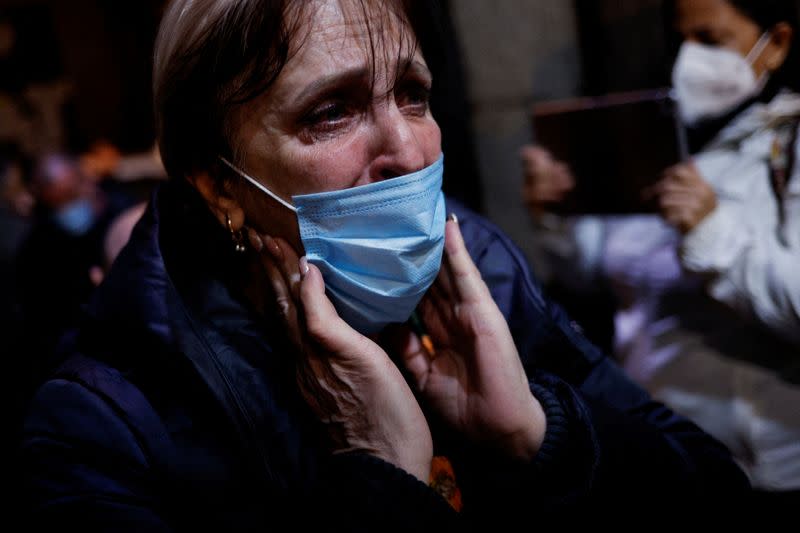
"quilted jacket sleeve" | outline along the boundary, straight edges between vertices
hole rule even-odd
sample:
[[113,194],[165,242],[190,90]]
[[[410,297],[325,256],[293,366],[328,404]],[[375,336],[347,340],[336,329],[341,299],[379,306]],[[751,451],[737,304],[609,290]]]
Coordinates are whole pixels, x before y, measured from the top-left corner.
[[447,207],[457,212],[468,248],[501,311],[506,316],[523,362],[530,373],[544,369],[573,386],[591,413],[587,423],[591,424],[598,439],[598,473],[588,490],[592,499],[624,498],[629,501],[650,500],[642,495],[655,493],[677,495],[687,499],[704,494],[741,494],[749,491],[749,482],[733,460],[726,448],[695,425],[651,398],[647,392],[630,380],[614,362],[589,342],[561,308],[544,296],[519,249],[495,227],[481,218],[452,203]]

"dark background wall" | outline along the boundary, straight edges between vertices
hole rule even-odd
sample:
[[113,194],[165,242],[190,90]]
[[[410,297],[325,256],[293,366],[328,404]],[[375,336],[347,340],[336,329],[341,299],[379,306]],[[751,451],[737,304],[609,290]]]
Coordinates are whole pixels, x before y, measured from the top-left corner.
[[585,95],[597,95],[611,92],[661,87],[669,84],[671,61],[674,50],[675,38],[671,21],[667,20],[663,0],[573,0],[578,28],[578,42],[580,50],[582,75],[581,92]]
[[[161,0],[0,0],[0,15],[18,28],[13,60],[4,65],[0,78],[13,78],[19,84],[32,84],[53,89],[46,98],[63,101],[62,117],[64,121],[63,137],[58,141],[77,149],[85,148],[86,144],[101,138],[108,139],[126,150],[136,151],[150,147],[153,142],[152,112],[150,102],[150,60],[157,21],[160,15]],[[60,92],[53,88],[60,84]]]

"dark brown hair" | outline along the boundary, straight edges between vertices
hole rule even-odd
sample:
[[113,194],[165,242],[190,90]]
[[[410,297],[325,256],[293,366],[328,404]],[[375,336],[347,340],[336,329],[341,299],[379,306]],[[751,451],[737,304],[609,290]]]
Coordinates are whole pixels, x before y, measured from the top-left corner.
[[[266,91],[277,78],[293,53],[292,46],[302,45],[301,29],[314,14],[313,3],[301,0],[173,0],[167,8],[161,23],[155,49],[153,86],[157,133],[162,160],[169,174],[176,178],[215,168],[218,154],[237,161],[236,147],[232,145],[230,117],[234,109]],[[434,15],[436,11],[428,0],[339,0],[346,17],[363,17],[368,36],[374,77],[376,64],[376,41],[384,37],[383,26],[390,16],[397,16],[411,31],[412,46],[419,42],[429,64],[438,62],[438,21]],[[377,13],[382,15],[371,21],[369,16]]]

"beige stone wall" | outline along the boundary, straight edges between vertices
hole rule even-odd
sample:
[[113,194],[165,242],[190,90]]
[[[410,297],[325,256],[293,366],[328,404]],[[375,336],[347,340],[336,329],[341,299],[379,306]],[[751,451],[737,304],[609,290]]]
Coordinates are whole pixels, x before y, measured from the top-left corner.
[[522,176],[518,155],[519,148],[531,138],[528,110],[532,101],[577,95],[580,76],[579,56],[573,3],[567,0],[451,0],[451,10],[461,46],[472,107],[477,148],[488,216],[510,234],[536,265],[536,250],[529,233],[530,223],[521,201],[520,191]]

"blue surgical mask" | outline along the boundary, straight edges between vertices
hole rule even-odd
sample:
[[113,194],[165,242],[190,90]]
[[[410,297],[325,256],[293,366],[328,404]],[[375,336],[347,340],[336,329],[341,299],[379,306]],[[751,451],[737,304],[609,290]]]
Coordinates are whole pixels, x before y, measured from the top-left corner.
[[442,191],[443,155],[434,164],[415,173],[365,185],[341,190],[294,196],[290,204],[224,159],[219,158],[241,176],[296,214],[307,259],[319,268],[324,278],[328,295],[342,318],[355,329],[364,334],[376,333],[389,324],[405,322],[435,279],[440,267],[444,244],[445,206]]
[[81,198],[73,201],[55,212],[54,215],[56,221],[60,227],[72,235],[77,236],[85,234],[91,227],[95,219],[95,214],[93,205],[91,199]]

